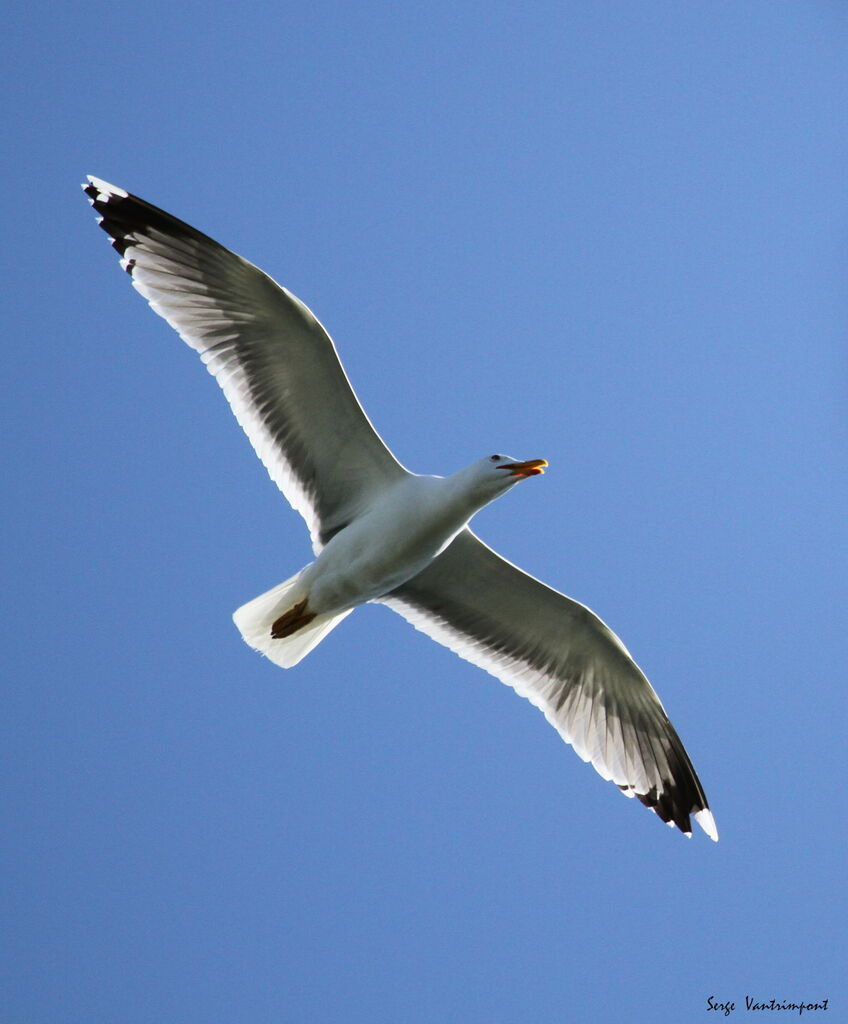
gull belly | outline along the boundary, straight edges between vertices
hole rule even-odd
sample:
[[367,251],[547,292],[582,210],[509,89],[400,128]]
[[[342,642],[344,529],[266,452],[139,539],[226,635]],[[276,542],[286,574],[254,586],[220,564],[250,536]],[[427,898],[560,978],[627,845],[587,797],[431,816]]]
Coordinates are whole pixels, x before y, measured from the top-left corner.
[[443,551],[464,527],[476,510],[472,496],[452,478],[409,475],[382,493],[373,506],[334,536],[311,565],[302,572],[299,589],[307,596],[309,608],[320,614],[341,612],[386,595],[416,575]]

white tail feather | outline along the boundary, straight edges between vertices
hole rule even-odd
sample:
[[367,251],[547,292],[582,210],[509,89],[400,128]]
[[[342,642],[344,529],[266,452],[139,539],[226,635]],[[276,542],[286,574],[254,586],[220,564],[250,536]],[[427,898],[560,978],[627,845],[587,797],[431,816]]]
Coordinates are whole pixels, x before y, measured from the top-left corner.
[[298,584],[301,572],[242,606],[233,615],[233,619],[245,642],[281,667],[288,668],[292,667],[305,657],[353,608],[341,612],[320,614],[307,625],[288,637],[277,639],[271,637],[271,626],[278,617],[308,595],[299,592]]

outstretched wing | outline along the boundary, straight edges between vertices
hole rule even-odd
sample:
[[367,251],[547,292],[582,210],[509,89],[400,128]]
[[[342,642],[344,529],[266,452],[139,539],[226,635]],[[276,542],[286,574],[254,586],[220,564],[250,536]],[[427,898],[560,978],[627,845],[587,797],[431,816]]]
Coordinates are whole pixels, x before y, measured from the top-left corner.
[[691,835],[690,814],[714,841],[719,837],[702,787],[683,746],[652,687],[617,636],[589,609],[552,589],[507,562],[466,529],[427,568],[381,600],[417,628],[506,683],[542,710],[546,717],[583,760],[592,763],[602,778],[613,781],[628,797],[636,796],[666,822]]
[[119,188],[92,177],[84,189],[134,286],[199,355],[223,390],[236,416],[270,475],[308,525],[316,551],[372,501],[376,494],[406,473],[372,427],[351,388],[328,333],[303,303],[256,267],[183,222]]

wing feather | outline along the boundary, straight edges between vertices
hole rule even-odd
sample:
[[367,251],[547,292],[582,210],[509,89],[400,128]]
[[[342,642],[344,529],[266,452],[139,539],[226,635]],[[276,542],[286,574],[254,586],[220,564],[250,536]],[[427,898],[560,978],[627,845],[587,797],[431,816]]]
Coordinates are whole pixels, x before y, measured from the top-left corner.
[[329,335],[305,305],[256,267],[183,222],[119,188],[90,176],[85,191],[135,288],[199,355],[216,379],[263,464],[291,504],[307,520],[315,551],[368,505],[380,491],[406,473],[371,426],[348,381]]
[[417,628],[506,683],[536,706],[584,761],[590,762],[604,779],[612,781],[628,796],[636,796],[666,822],[691,835],[691,815],[713,840],[718,836],[703,788],[679,738],[653,688],[616,635],[586,607],[539,582],[492,551],[467,528],[427,568],[381,600]]

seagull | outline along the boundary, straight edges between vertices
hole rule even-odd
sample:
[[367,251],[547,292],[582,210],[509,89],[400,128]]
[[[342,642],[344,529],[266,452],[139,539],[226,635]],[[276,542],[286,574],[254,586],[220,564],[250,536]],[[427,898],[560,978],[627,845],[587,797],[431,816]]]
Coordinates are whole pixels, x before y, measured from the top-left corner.
[[587,607],[538,581],[490,549],[467,526],[474,514],[524,480],[544,473],[546,459],[517,460],[499,453],[484,457],[449,477],[413,474],[400,464],[373,428],[351,387],[328,332],[301,301],[258,268],[184,222],[120,188],[90,175],[83,188],[134,287],[198,355],[216,380],[268,473],[309,528],[315,559],[289,579],[239,608],[232,617],[246,643],[286,669],[298,663],[344,618],[365,601],[385,604],[427,635],[504,682],[536,706],[576,753],[629,797],[636,797],[668,824],[691,836],[691,816],[714,842],[718,831],[698,776],[655,691],[616,634]]

